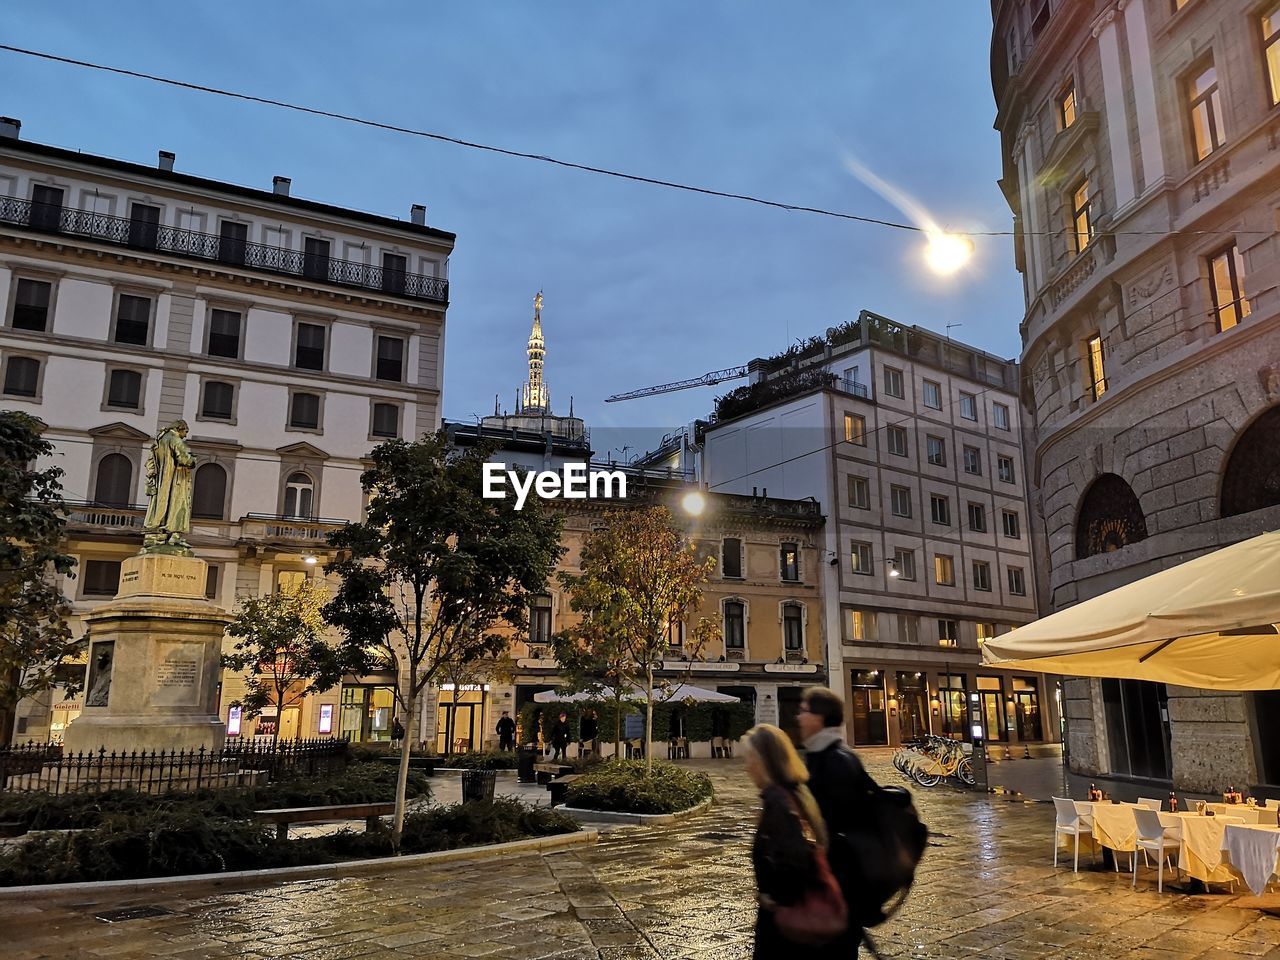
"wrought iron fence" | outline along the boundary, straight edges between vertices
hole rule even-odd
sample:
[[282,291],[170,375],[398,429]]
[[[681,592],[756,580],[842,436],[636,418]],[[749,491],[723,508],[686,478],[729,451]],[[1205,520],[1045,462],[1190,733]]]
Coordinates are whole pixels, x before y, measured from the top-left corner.
[[449,280],[387,267],[344,260],[273,246],[253,243],[234,237],[211,234],[15,198],[0,198],[0,222],[46,233],[80,236],[136,249],[204,260],[387,293],[405,297],[447,304]]
[[33,743],[0,748],[0,790],[11,792],[42,792],[56,795],[77,792],[102,792],[118,789],[132,789],[144,793],[188,792],[205,788],[246,787],[283,778],[303,776],[325,776],[341,773],[349,759],[347,739],[326,738],[285,741],[275,745],[253,741],[228,741],[222,750],[107,751],[67,752],[59,745]]

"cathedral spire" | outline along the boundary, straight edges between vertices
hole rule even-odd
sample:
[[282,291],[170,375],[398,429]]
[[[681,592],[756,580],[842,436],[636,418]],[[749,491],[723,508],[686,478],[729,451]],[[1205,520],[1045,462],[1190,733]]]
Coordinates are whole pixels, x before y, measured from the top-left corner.
[[528,411],[550,413],[549,392],[543,379],[545,348],[541,324],[541,312],[544,295],[539,291],[534,300],[534,318],[527,349],[529,373],[523,392],[523,408]]

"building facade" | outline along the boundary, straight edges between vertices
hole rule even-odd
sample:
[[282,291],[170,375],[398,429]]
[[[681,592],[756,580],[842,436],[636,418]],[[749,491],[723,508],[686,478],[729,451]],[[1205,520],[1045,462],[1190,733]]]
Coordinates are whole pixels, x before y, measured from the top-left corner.
[[[1048,613],[1170,566],[1280,525],[1280,249],[1280,3],[1249,0],[995,0],[991,62],[1004,164],[1003,188],[1015,216],[1015,262],[1023,277],[1027,310],[1021,324],[1023,385],[1041,603]],[[1071,766],[1079,772],[1154,780],[1188,790],[1215,792],[1229,783],[1280,783],[1280,693],[1218,693],[1121,680],[1071,680],[1064,685]]]
[[[78,559],[76,577],[62,582],[73,609],[72,629],[83,632],[83,615],[117,592],[121,560],[139,551],[145,499],[144,466],[149,442],[164,426],[185,418],[196,462],[191,545],[210,566],[206,595],[224,608],[293,579],[322,576],[328,532],[363,513],[360,476],[368,449],[387,437],[415,438],[439,429],[448,261],[455,235],[426,226],[420,205],[403,221],[295,198],[279,176],[272,190],[257,190],[181,174],[165,152],[155,168],[22,141],[17,121],[0,122],[0,405],[33,414],[47,425],[70,508],[66,550]],[[388,738],[393,677],[351,677],[340,687],[279,717],[240,718],[229,705],[243,690],[242,678],[226,675],[221,689],[221,709],[230,734],[349,735],[357,739]],[[54,697],[20,704],[14,739],[56,739],[81,709],[77,698]]]
[[859,745],[892,745],[928,732],[958,738],[972,737],[965,706],[971,696],[983,703],[984,736],[994,743],[1036,743],[1057,740],[1056,690],[1041,677],[1010,675],[980,668],[980,643],[1036,617],[1017,386],[1018,366],[936,335],[865,311],[855,320],[778,357],[751,363],[751,383],[720,398],[703,440],[703,476],[711,491],[811,499],[828,518],[822,553],[826,657],[832,682],[847,697],[849,742]]

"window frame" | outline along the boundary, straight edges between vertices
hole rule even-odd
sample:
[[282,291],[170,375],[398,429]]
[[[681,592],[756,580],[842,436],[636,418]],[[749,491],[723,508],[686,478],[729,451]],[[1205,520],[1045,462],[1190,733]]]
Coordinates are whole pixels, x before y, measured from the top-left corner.
[[[1024,568],[1015,566],[1009,566],[1006,572],[1008,588],[1010,596],[1026,596],[1026,581]],[[1015,579],[1017,582],[1017,588],[1015,588]]]
[[937,618],[939,646],[947,648],[955,648],[959,646],[959,621],[954,618]]
[[[243,360],[245,347],[247,310],[243,307],[228,305],[216,302],[209,302],[206,309],[203,342],[203,355],[214,360]],[[214,334],[212,329],[215,313],[233,314],[238,317],[236,340],[237,349],[235,355],[216,354],[211,351],[212,341]]]
[[[237,413],[239,394],[239,383],[237,379],[218,376],[209,376],[200,378],[195,420],[213,423],[235,425],[237,421]],[[205,402],[207,386],[212,383],[225,384],[231,388],[231,412],[229,418],[225,418],[209,415],[206,411]]]
[[[890,483],[890,494],[891,516],[904,519],[913,519],[913,512],[912,491],[910,486]],[[899,498],[905,496],[905,512],[899,512]]]
[[1070,227],[1073,251],[1078,256],[1085,252],[1096,236],[1096,229],[1093,213],[1093,199],[1089,192],[1091,183],[1086,175],[1076,180],[1068,193],[1068,206],[1070,214]]
[[[943,409],[943,395],[941,383],[926,378],[922,378],[922,405],[929,409],[940,411]],[[929,402],[931,392],[936,398],[936,404]]]
[[[57,278],[52,276],[43,276],[24,271],[15,270],[11,275],[10,292],[5,316],[7,329],[34,334],[47,334],[52,332],[58,286]],[[40,284],[48,287],[48,302],[45,308],[44,325],[38,330],[29,327],[17,326],[15,322],[18,305],[18,290],[23,283]]]
[[914,558],[915,550],[908,548],[894,547],[893,563],[898,572],[896,579],[913,582],[917,579]]
[[[976,476],[983,476],[983,463],[982,448],[964,444],[963,449],[962,458],[964,471],[967,475]],[[974,456],[972,461],[976,469],[970,469],[970,456],[971,452]]]
[[[157,306],[159,294],[156,290],[129,287],[119,287],[114,290],[111,317],[108,334],[108,342],[114,347],[142,349],[152,348],[154,344]],[[145,340],[141,343],[118,340],[119,332],[120,310],[124,297],[147,301],[149,305],[147,317],[147,331]]]
[[[905,379],[903,369],[885,364],[882,369],[882,380],[885,394],[896,399],[905,399]],[[893,391],[892,384],[896,377],[897,392]]]
[[[960,391],[959,396],[959,414],[961,418],[973,422],[977,422],[978,418],[977,407],[977,398],[976,394]],[[972,412],[966,414],[966,408]]]
[[[1206,256],[1207,279],[1215,324],[1219,334],[1237,326],[1251,315],[1253,309],[1244,294],[1244,271],[1243,256],[1234,238],[1230,244],[1217,249]],[[1216,266],[1220,261],[1225,265],[1233,299],[1225,303],[1220,302],[1216,271]],[[1224,315],[1229,309],[1234,315],[1230,323],[1224,326]]]
[[[997,454],[997,478],[1000,482],[1012,484],[1017,484],[1017,476],[1015,459],[1012,455]],[[1004,467],[1008,466],[1007,477]]]
[[[989,532],[986,515],[985,504],[973,501],[967,501],[967,528],[970,532],[979,533],[985,533]],[[975,525],[975,518],[978,522]]]
[[[406,383],[409,348],[409,335],[402,331],[376,327],[373,331],[371,380],[381,383],[392,383],[401,384]],[[381,359],[379,355],[379,345],[383,338],[390,340],[398,340],[401,345],[400,361],[396,379],[383,378],[378,371]]]
[[935,577],[935,584],[941,586],[956,586],[954,555],[935,553],[934,557]]
[[1011,422],[1010,409],[1008,405],[1000,402],[993,402],[993,423],[997,429],[1004,431],[1011,431]]
[[[779,581],[785,583],[801,583],[801,573],[800,545],[798,542],[786,541],[780,543],[778,556],[779,562]],[[793,576],[787,577],[788,571],[793,572]],[[792,555],[789,563],[788,554]]]
[[[0,364],[0,396],[4,397],[5,401],[38,403],[42,402],[44,378],[48,360],[47,355],[18,350],[19,351],[5,351]],[[8,388],[10,365],[15,360],[26,360],[36,364],[35,393],[31,395],[11,393]]]
[[1074,77],[1070,77],[1059,89],[1054,100],[1059,131],[1065,131],[1075,125],[1079,119],[1079,102]]
[[[1280,2],[1269,11],[1264,7],[1255,12],[1259,19],[1262,65],[1270,97],[1269,107],[1273,108],[1280,105]],[[1274,29],[1269,37],[1266,32],[1268,21],[1274,20]]]
[[[890,454],[906,458],[909,457],[909,439],[906,429],[897,425],[888,425],[886,429],[886,447]],[[900,450],[895,448],[898,444],[894,442],[897,437],[901,438]]]
[[[724,648],[726,652],[733,651],[742,651],[744,658],[748,647],[748,636],[749,610],[747,602],[743,599],[738,597],[725,597],[721,603],[721,614]],[[730,621],[730,606],[736,608],[737,614],[737,621],[740,625],[740,643],[730,643],[734,638],[734,633],[729,629]]]
[[864,447],[866,446],[866,418],[862,415],[844,412],[844,436],[845,442]]
[[[282,472],[280,504],[280,516],[286,519],[311,520],[318,517],[318,507],[320,484],[316,474],[320,472],[318,467],[287,464]],[[308,480],[311,493],[310,511],[307,515],[296,512],[300,498],[300,492],[295,498],[295,513],[290,513],[287,509],[288,495],[291,487],[301,491],[304,485],[294,483],[291,478],[301,474]]]
[[1087,381],[1088,388],[1093,401],[1097,402],[1105,395],[1108,389],[1105,364],[1106,359],[1105,342],[1102,337],[1100,331],[1096,331],[1085,340],[1085,353]]
[[[403,438],[404,428],[404,403],[386,398],[375,397],[370,400],[370,418],[368,439],[372,442],[379,443],[387,440]],[[395,432],[389,435],[375,432],[377,417],[377,409],[381,406],[392,408],[395,412]]]
[[991,571],[991,565],[989,561],[978,560],[974,559],[971,564],[971,573],[973,589],[978,592],[992,592]]
[[[865,575],[869,576],[874,574],[874,551],[872,543],[864,541],[855,541],[850,541],[850,551],[851,571],[852,575]],[[863,548],[865,548],[866,565],[865,570],[860,562],[863,555]]]
[[[790,600],[782,602],[780,606],[779,617],[781,627],[783,654],[797,653],[803,655],[807,653],[806,634],[805,626],[807,618],[805,605],[797,601]],[[795,623],[795,629],[797,644],[792,647],[789,625]],[[794,611],[794,616],[788,614]]]
[[[1016,511],[1002,510],[1002,533],[1005,538],[1018,540],[1022,539],[1020,525],[1020,514]],[[1010,518],[1012,518],[1012,523],[1013,533],[1009,533],[1010,527]]]
[[[720,575],[722,579],[733,580],[745,580],[744,541],[742,537],[722,537],[719,551]],[[725,562],[725,557],[729,555],[728,546],[730,542],[736,543],[737,572],[732,574],[728,572]]]
[[[932,523],[949,528],[951,524],[950,500],[947,496],[930,493],[930,515]],[[940,503],[943,510],[937,510]]]
[[[290,352],[289,365],[291,369],[303,371],[310,373],[328,373],[331,349],[331,321],[326,318],[320,318],[308,316],[294,317]],[[298,352],[302,325],[320,328],[323,332],[324,342],[320,367],[301,366],[298,362]]]
[[[80,557],[81,572],[78,595],[79,599],[98,599],[114,597],[119,591],[119,581],[122,574],[122,566],[123,558],[119,559],[108,557]],[[90,581],[89,572],[91,564],[114,564],[117,569],[117,581],[115,589],[109,592],[101,592],[97,589],[89,590]]]
[[[847,504],[851,509],[870,510],[870,485],[869,478],[855,474],[848,474],[846,484]],[[855,495],[855,491],[860,492],[860,497]]]
[[[1221,92],[1221,82],[1217,75],[1217,66],[1213,57],[1209,56],[1199,61],[1184,73],[1182,87],[1184,108],[1191,135],[1189,139],[1193,167],[1207,160],[1226,145],[1226,139]],[[1202,106],[1208,138],[1207,150],[1201,151],[1205,145],[1200,142],[1196,116]],[[1200,80],[1209,72],[1213,72],[1213,79],[1204,92],[1197,93],[1196,88]]]
[[[228,520],[231,495],[231,473],[226,464],[216,459],[208,459],[196,466],[192,473],[192,487],[191,516],[193,520],[220,521],[224,522]],[[217,517],[205,514],[196,513],[196,495],[197,491],[196,482],[199,472],[211,467],[217,467],[223,472],[223,487],[221,508]]]
[[[100,409],[105,412],[125,412],[142,416],[145,412],[145,397],[148,376],[146,369],[127,365],[110,364],[105,367],[104,373],[103,394]],[[132,374],[137,377],[137,402],[133,406],[111,403],[112,381],[116,373],[127,374]]]
[[[928,464],[935,466],[943,467],[947,467],[946,442],[946,438],[935,435],[926,435],[926,457]],[[936,444],[938,452],[935,458],[934,445]]]
[[[288,402],[286,411],[285,430],[289,432],[301,432],[313,434],[324,434],[324,412],[326,391],[320,390],[290,387],[288,393]],[[315,427],[300,426],[293,423],[295,398],[300,395],[306,395],[318,397],[317,410],[317,423]]]

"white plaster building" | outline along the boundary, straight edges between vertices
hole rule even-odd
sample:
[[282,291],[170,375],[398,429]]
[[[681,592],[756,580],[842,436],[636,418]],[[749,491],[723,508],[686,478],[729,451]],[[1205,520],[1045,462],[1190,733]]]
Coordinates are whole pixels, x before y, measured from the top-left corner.
[[[78,577],[63,584],[77,617],[116,592],[120,560],[140,549],[146,447],[160,428],[182,417],[190,424],[189,443],[198,459],[191,544],[211,564],[207,595],[229,609],[239,596],[273,589],[281,577],[319,576],[328,531],[362,514],[361,460],[373,445],[388,437],[414,438],[439,429],[448,262],[455,235],[425,225],[425,208],[416,205],[404,221],[290,197],[288,179],[276,176],[273,190],[258,190],[182,174],[163,151],[154,168],[20,140],[17,121],[0,119],[0,405],[46,422],[71,508],[68,550],[78,558]],[[389,717],[389,677],[355,678],[318,701],[278,719],[283,735],[346,734],[362,739],[378,736]],[[80,707],[70,702],[27,702],[19,708],[16,739],[56,737]],[[221,695],[224,719],[240,681],[228,676]]]

